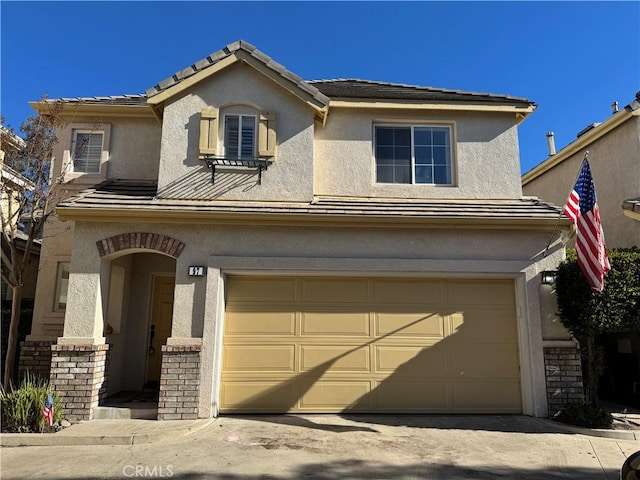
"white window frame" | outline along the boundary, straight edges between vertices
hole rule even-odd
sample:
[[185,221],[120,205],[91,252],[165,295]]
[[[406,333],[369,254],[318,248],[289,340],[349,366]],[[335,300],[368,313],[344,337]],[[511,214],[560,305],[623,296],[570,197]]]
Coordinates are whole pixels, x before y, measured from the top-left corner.
[[230,112],[223,115],[222,130],[222,136],[223,156],[228,158],[228,147],[226,143],[226,133],[227,119],[230,117],[237,117],[239,121],[238,142],[238,159],[247,158],[246,156],[243,157],[241,153],[242,145],[242,117],[248,117],[253,119],[253,137],[252,154],[250,158],[254,158],[257,156],[258,134],[258,114],[234,113]]
[[[71,166],[73,173],[80,174],[99,174],[100,170],[101,158],[103,149],[104,141],[104,133],[100,130],[92,130],[74,129],[72,135],[71,160],[72,164]],[[78,135],[100,135],[101,139],[100,152],[97,161],[97,171],[76,170],[76,165],[78,150],[80,148],[78,139]]]
[[[69,280],[70,278],[70,261],[61,261],[57,262],[56,275],[55,292],[53,310],[55,312],[65,312],[67,304]],[[64,307],[60,307],[62,298],[64,295]],[[67,275],[66,279],[63,276],[66,270]],[[63,287],[63,280],[66,280],[66,283]]]
[[[430,186],[455,186],[455,172],[454,167],[455,163],[454,152],[455,138],[454,125],[449,123],[377,123],[373,125],[373,150],[374,172],[374,180],[376,184],[383,185],[407,185]],[[416,163],[415,146],[415,128],[446,128],[448,131],[448,165],[450,172],[450,183],[438,183],[434,182],[430,183],[416,183],[416,167],[422,166]],[[386,128],[408,128],[410,131],[410,147],[411,151],[410,158],[410,173],[411,179],[410,183],[382,182],[378,181],[377,137],[377,132],[379,127]]]
[[[62,173],[66,180],[73,180],[80,183],[94,183],[106,179],[107,175],[107,163],[109,159],[109,148],[111,125],[107,124],[71,124],[68,131],[67,146],[64,151],[61,174]],[[89,172],[75,171],[74,160],[74,155],[77,141],[76,138],[79,133],[102,134],[102,142],[99,166],[98,172]]]

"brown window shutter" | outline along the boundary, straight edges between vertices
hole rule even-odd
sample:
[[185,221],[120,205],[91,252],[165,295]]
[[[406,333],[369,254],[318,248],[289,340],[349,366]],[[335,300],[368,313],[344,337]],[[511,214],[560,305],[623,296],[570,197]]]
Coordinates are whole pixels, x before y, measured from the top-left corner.
[[258,153],[260,157],[275,157],[276,137],[276,114],[264,113],[260,115],[259,133],[258,137],[259,143]]
[[207,155],[215,155],[217,151],[218,121],[218,109],[214,107],[209,107],[202,110],[201,114],[200,131],[200,141],[199,145],[200,157]]

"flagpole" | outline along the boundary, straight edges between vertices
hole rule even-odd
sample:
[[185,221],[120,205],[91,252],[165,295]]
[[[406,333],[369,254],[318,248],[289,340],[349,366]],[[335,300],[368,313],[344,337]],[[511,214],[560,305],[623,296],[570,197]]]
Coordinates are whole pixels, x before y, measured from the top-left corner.
[[[553,230],[548,243],[543,253],[543,257],[546,257],[552,241],[555,235],[558,225],[563,213],[563,210],[561,210],[556,221],[556,223]],[[584,154],[583,162],[581,163],[581,167],[579,168],[574,180],[571,185],[575,185],[576,182],[582,168],[583,163],[588,160],[589,152],[587,149]]]

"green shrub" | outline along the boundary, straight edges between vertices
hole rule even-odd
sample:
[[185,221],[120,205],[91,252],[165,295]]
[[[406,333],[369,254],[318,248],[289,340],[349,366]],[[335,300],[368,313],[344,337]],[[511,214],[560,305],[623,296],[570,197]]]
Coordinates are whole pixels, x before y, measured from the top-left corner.
[[[2,412],[1,428],[3,432],[29,433],[47,431],[48,427],[42,413],[49,391],[47,380],[27,375],[16,389],[13,385],[8,393],[0,388],[0,405]],[[59,423],[62,418],[62,405],[56,392],[52,392],[54,407],[54,423]]]
[[563,423],[590,428],[611,428],[613,422],[613,418],[609,412],[600,407],[585,403],[573,403],[565,406],[564,409],[557,413],[552,419]]

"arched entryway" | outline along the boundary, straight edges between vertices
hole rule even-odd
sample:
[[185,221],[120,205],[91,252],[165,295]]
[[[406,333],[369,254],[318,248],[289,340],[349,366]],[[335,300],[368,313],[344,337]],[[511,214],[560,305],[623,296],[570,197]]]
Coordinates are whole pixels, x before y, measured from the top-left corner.
[[171,335],[176,264],[176,260],[185,245],[165,235],[137,232],[106,238],[96,243],[103,261],[109,262],[108,300],[103,333],[109,346],[109,356],[106,369],[106,398],[94,412],[93,418],[156,418],[162,359],[162,349]]

